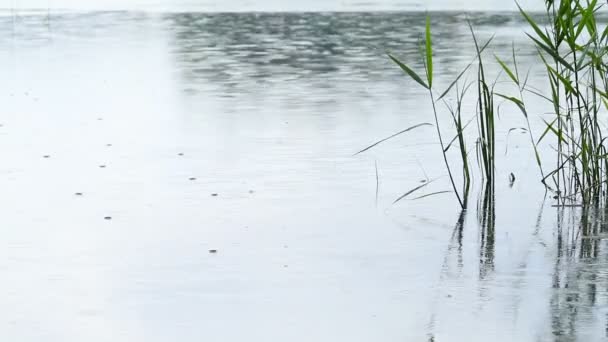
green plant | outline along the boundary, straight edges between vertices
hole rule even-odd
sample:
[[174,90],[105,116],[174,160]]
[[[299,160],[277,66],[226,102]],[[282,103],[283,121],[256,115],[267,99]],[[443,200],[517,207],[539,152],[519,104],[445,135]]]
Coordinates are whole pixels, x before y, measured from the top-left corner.
[[[436,130],[444,161],[453,190],[462,209],[467,207],[467,200],[472,180],[472,174],[469,161],[466,141],[464,132],[471,121],[464,125],[463,116],[463,103],[468,90],[476,84],[478,109],[476,114],[479,136],[476,140],[478,159],[483,170],[483,174],[487,184],[493,189],[495,152],[495,129],[494,85],[487,83],[482,54],[493,39],[489,39],[484,45],[479,45],[472,26],[469,25],[475,45],[475,59],[467,65],[441,94],[437,98],[433,84],[433,55],[430,17],[427,16],[425,31],[425,38],[423,58],[423,64],[425,68],[426,80],[421,77],[411,68],[393,55],[389,53],[389,58],[403,70],[409,77],[428,90],[432,106]],[[446,146],[442,134],[437,104],[439,100],[443,102],[451,115],[455,131],[454,137]],[[458,191],[450,164],[447,157],[447,152],[456,141],[457,143],[462,164],[462,192]],[[460,82],[463,77],[475,62],[477,62],[476,82]],[[455,101],[454,106],[445,100],[446,96],[455,92]]]
[[[463,116],[463,103],[466,99],[465,94],[471,89],[476,89],[476,107],[475,116],[479,133],[475,139],[478,161],[487,191],[494,190],[496,154],[496,99],[506,100],[514,105],[522,112],[542,182],[564,205],[566,201],[598,202],[606,197],[608,190],[608,154],[601,119],[608,107],[608,27],[598,28],[596,17],[603,6],[596,0],[545,0],[546,22],[542,22],[518,6],[520,13],[532,32],[527,34],[536,48],[539,58],[545,69],[548,95],[528,85],[528,75],[521,77],[514,46],[512,50],[512,67],[496,55],[495,58],[502,70],[517,87],[518,94],[513,96],[495,91],[497,82],[489,83],[483,53],[490,41],[481,46],[469,21],[469,26],[475,48],[475,58],[439,96],[433,84],[434,76],[433,51],[430,16],[426,18],[422,61],[425,71],[425,78],[421,77],[410,67],[389,52],[389,58],[396,64],[413,80],[427,90],[432,106],[435,126],[444,161],[453,191],[461,207],[466,208],[468,195],[473,178],[468,157],[465,130],[471,121],[464,125]],[[526,95],[530,93],[549,102],[552,118],[540,117],[546,127],[537,139],[533,133],[530,112],[526,104]],[[444,103],[450,114],[455,131],[454,138],[446,145],[441,131],[438,104],[440,100]],[[549,136],[555,136],[554,168],[545,174],[539,146]],[[462,191],[458,190],[447,152],[455,144],[459,147],[462,164]],[[476,63],[475,81],[470,83],[460,81],[470,67]],[[446,95],[455,93],[455,105],[445,100]],[[417,187],[404,196],[421,188]]]
[[[388,54],[389,58],[395,63],[408,75],[419,84],[428,90],[433,110],[436,130],[442,151],[443,158],[452,187],[456,197],[462,209],[466,207],[466,203],[462,198],[456,186],[450,165],[448,161],[443,137],[441,132],[433,87],[433,54],[431,28],[431,20],[429,16],[427,16],[426,20],[425,35],[424,54],[423,63],[425,68],[426,78],[426,82],[411,68],[392,55]],[[465,183],[469,182],[465,179]],[[467,165],[466,163],[462,165]]]
[[[519,7],[520,12],[534,33],[528,35],[537,48],[539,57],[546,69],[547,82],[551,95],[545,97],[551,104],[554,116],[553,120],[544,120],[547,127],[534,146],[538,161],[538,145],[547,134],[555,135],[557,149],[555,169],[543,176],[543,182],[550,187],[546,180],[552,179],[556,194],[563,201],[581,199],[583,203],[600,200],[606,193],[606,183],[608,179],[608,169],[606,148],[599,118],[602,105],[608,106],[608,65],[604,59],[608,50],[608,27],[601,32],[597,28],[596,14],[602,7],[597,0],[570,0],[552,1],[546,0],[545,5],[549,24],[544,27],[528,13]],[[522,94],[519,100],[511,99],[526,113]],[[510,78],[517,84],[518,76]],[[503,68],[511,75],[503,63]],[[521,89],[526,90],[525,84]]]

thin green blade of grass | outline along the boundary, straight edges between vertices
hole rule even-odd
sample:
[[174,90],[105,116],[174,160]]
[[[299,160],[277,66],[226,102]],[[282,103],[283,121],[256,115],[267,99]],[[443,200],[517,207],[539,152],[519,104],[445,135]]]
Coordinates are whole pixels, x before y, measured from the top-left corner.
[[598,88],[597,86],[593,85],[589,87],[596,92],[604,99],[608,98],[608,93],[605,92]]
[[601,36],[600,39],[602,41],[608,38],[608,26],[606,26],[603,31]]
[[[577,51],[581,51],[582,53],[578,58],[577,62],[575,65],[576,70],[581,70],[588,66],[588,64],[594,62],[594,59],[591,53],[592,44],[585,44],[585,46],[576,45],[576,49]],[[591,57],[591,62],[587,63],[584,63],[587,61],[588,57]]]
[[[514,42],[512,42],[512,52],[513,66],[514,64],[516,78],[519,80],[519,73],[517,61],[516,57],[515,48]],[[524,82],[524,87],[526,83],[527,82]]]
[[[522,84],[522,87],[526,87],[528,83],[529,77],[531,72],[531,68],[529,68],[526,73],[526,75]],[[519,80],[519,75],[518,78]],[[516,67],[517,69],[517,66]]]
[[546,134],[550,132],[554,133],[562,143],[567,143],[562,134],[556,130],[553,126],[557,119],[557,118],[550,123],[543,119],[543,121],[546,125],[547,126],[545,130],[541,136],[539,138],[536,144],[538,145]]
[[554,50],[548,47],[537,39],[528,34],[527,34],[537,45],[539,47],[550,55],[561,64],[571,71],[574,71],[574,69],[570,63],[569,63]]
[[438,98],[436,101],[439,101],[443,99],[450,91],[456,84],[459,80],[465,73],[470,67],[473,64],[470,64],[466,66],[451,84],[446,89]]
[[429,184],[435,181],[435,179],[428,181],[408,191],[395,200],[393,203],[394,204],[400,201],[409,195],[425,187]]
[[569,92],[576,95],[578,94],[575,88],[570,80],[566,79],[563,75],[559,73],[554,69],[551,66],[547,65],[548,70],[553,73]]
[[597,0],[592,0],[592,2],[587,4],[587,8],[583,8],[583,6],[578,3],[577,6],[582,15],[582,18],[578,24],[577,31],[575,35],[575,39],[577,39],[586,27],[588,32],[591,36],[595,35],[595,31],[594,22],[595,24],[594,16],[597,4]]
[[587,26],[587,22],[589,19],[589,15],[593,15],[593,10],[587,11],[579,4],[576,4],[578,8],[582,15],[582,16],[581,20],[577,23],[577,28],[574,37],[576,40]]
[[542,164],[540,155],[538,151],[538,149],[534,148],[535,158],[538,166],[541,166]]
[[452,193],[452,191],[446,190],[445,191],[441,191],[435,192],[428,194],[423,195],[415,198],[410,199],[412,200],[417,200],[432,196],[439,195],[439,194]]
[[528,116],[528,114],[525,108],[524,103],[520,100],[514,97],[505,95],[498,93],[496,93],[494,94],[509,101],[517,105],[517,106],[525,117],[527,118]]
[[444,152],[447,152],[456,140],[458,140],[462,132],[474,121],[475,117],[473,117],[466,123],[462,129],[458,131],[456,135],[451,140],[444,150]]
[[547,134],[552,130],[552,126],[557,120],[557,118],[550,123],[546,123],[546,127],[542,134],[539,137],[536,143],[537,146]]
[[376,146],[388,140],[410,131],[417,128],[425,126],[432,126],[432,124],[428,123],[421,123],[407,128],[388,137],[380,140],[367,147],[356,153],[353,155],[357,155],[367,151]]
[[431,31],[431,23],[430,16],[427,15],[426,19],[426,23],[425,36],[426,36],[425,43],[426,57],[427,71],[427,75],[428,87],[432,89],[433,77],[433,57]]
[[529,14],[522,9],[522,8],[517,1],[516,4],[520,12],[536,33],[546,44],[552,47],[553,47],[552,43],[548,36],[544,33],[543,32],[535,21],[531,18]]
[[520,85],[518,78],[516,76],[510,69],[499,57],[495,55],[495,58],[499,64],[502,68],[516,85]]
[[541,98],[552,104],[553,104],[553,100],[545,95],[541,93],[537,90],[529,87],[527,87],[523,89],[523,90],[539,97],[540,98]]
[[548,173],[541,181],[541,182],[545,182],[549,177],[551,177],[559,172],[560,172],[571,159],[571,157],[567,157],[565,161],[555,169]]
[[[476,56],[475,59],[465,67],[452,83],[448,86],[444,92],[438,97],[437,101],[438,101],[444,98],[457,83],[459,80],[472,65],[473,63],[477,58]],[[488,40],[481,48],[482,53],[487,47],[488,47],[492,40],[493,40],[494,36],[493,36],[488,39]]]
[[425,88],[428,89],[430,88],[414,71],[395,57],[388,53],[388,57],[395,63],[408,75],[414,80]]

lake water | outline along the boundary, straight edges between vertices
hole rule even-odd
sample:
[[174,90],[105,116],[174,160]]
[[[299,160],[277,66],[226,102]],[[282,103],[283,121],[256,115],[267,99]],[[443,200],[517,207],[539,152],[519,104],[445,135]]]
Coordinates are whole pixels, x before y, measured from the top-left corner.
[[[220,1],[206,0],[91,0],[84,1],[77,0],[3,0],[6,2],[0,4],[0,8],[12,9],[45,9],[50,8],[56,10],[64,9],[95,10],[137,10],[169,12],[200,11],[226,12],[269,11],[289,12],[294,11],[397,11],[426,10],[513,11],[517,9],[515,1],[491,0],[478,1],[474,0],[337,0],[311,0],[305,1],[283,0],[224,0]],[[520,0],[520,4],[527,9],[542,10],[544,5],[544,1],[534,0]]]
[[[212,13],[175,11],[49,12],[6,12],[0,19],[0,175],[0,308],[0,341],[606,341],[608,325],[608,261],[605,212],[599,210],[583,215],[577,208],[558,210],[541,185],[527,136],[508,129],[525,125],[516,109],[503,105],[500,119],[495,206],[472,206],[463,216],[451,194],[393,203],[394,199],[427,178],[440,178],[420,194],[450,189],[432,127],[419,128],[357,156],[352,154],[373,142],[412,125],[432,120],[429,102],[424,93],[389,62],[383,52],[392,51],[418,68],[417,45],[425,21],[421,12],[325,13]],[[473,56],[466,17],[471,19],[481,40],[496,34],[491,53],[509,57],[512,42],[519,49],[521,65],[531,69],[531,83],[540,84],[541,71],[532,48],[522,34],[525,25],[515,14],[433,12],[438,87],[443,89]],[[542,101],[530,97],[535,133],[541,132]],[[509,173],[517,175],[513,187],[509,187]],[[488,65],[489,72],[497,75],[496,65]],[[379,177],[377,200],[376,165]]]

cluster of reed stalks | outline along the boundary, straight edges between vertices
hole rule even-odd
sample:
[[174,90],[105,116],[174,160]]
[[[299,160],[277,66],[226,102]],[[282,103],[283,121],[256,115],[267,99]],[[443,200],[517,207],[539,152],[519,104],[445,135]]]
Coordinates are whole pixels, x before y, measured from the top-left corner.
[[[455,195],[461,207],[465,209],[473,175],[464,132],[468,125],[463,115],[463,103],[467,92],[475,91],[476,103],[474,117],[477,124],[477,133],[474,137],[477,160],[486,189],[494,190],[496,152],[495,151],[496,100],[512,102],[523,115],[543,184],[562,202],[580,202],[584,204],[602,200],[608,187],[608,153],[605,143],[602,121],[608,108],[608,28],[599,29],[596,18],[604,5],[595,0],[545,0],[547,24],[542,24],[518,5],[521,15],[529,25],[530,33],[526,33],[537,50],[539,60],[546,69],[546,92],[528,86],[528,76],[521,77],[514,47],[511,62],[495,57],[505,75],[517,86],[518,92],[514,95],[495,92],[496,82],[488,80],[484,66],[487,62],[484,51],[493,39],[481,44],[478,40],[470,23],[471,36],[475,46],[475,57],[446,89],[439,91],[433,85],[433,51],[430,16],[427,18],[422,53],[424,77],[393,55],[388,55],[408,76],[428,91],[433,110],[435,125],[447,172]],[[534,115],[544,121],[545,128],[538,138],[534,137],[530,123],[530,114],[525,101],[525,94],[541,97],[549,110]],[[539,144],[552,136],[554,140],[548,141],[554,161],[550,172],[545,173],[541,161]],[[449,141],[442,135],[439,104],[448,109],[452,119],[453,138]],[[453,145],[460,148],[462,187],[457,186],[456,167],[449,162],[446,154]],[[462,75],[474,73],[473,82]],[[446,101],[448,93],[455,100]]]
[[[432,105],[436,130],[443,158],[453,191],[461,207],[466,208],[472,180],[472,174],[464,131],[471,121],[465,123],[463,116],[463,102],[467,93],[473,89],[477,93],[476,119],[477,117],[478,136],[475,142],[478,162],[482,170],[481,174],[487,188],[493,189],[494,185],[495,135],[494,131],[495,119],[494,88],[495,84],[487,82],[486,73],[484,68],[483,51],[490,45],[491,39],[480,45],[471,25],[469,24],[476,54],[474,60],[465,67],[446,89],[439,93],[433,86],[433,53],[430,17],[427,17],[425,31],[423,64],[425,71],[425,78],[420,77],[414,70],[390,53],[389,58],[401,68],[406,74],[423,87],[428,90],[430,101]],[[446,144],[441,130],[438,105],[440,101],[447,109],[451,116],[455,130],[454,137]],[[447,152],[455,144],[460,150],[462,177],[462,189],[457,186],[452,165],[448,161]],[[462,81],[463,77],[472,67],[475,68],[476,81],[472,82]],[[448,94],[454,95],[455,101],[450,102],[445,99]]]
[[547,135],[551,135],[555,138],[556,153],[554,168],[542,178],[544,184],[555,189],[557,196],[563,201],[580,201],[587,203],[601,200],[606,193],[606,182],[608,178],[608,166],[602,128],[602,113],[608,105],[608,65],[605,59],[608,48],[608,27],[599,32],[596,17],[603,6],[596,1],[564,0],[560,1],[544,1],[549,25],[541,26],[530,15],[520,8],[521,13],[535,33],[529,35],[537,48],[539,57],[546,69],[546,77],[550,92],[548,96],[537,94],[547,100],[552,110],[552,119],[545,120],[546,128],[536,143],[537,144]]

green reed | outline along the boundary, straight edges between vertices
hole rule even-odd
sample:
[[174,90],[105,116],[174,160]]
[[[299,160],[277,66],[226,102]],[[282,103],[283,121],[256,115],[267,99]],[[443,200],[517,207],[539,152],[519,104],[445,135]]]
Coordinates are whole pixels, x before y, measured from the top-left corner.
[[[485,187],[493,191],[495,178],[496,148],[496,100],[505,100],[515,105],[523,115],[542,182],[562,203],[580,201],[588,203],[605,199],[608,189],[608,151],[601,122],[608,107],[608,27],[598,28],[597,15],[607,5],[599,4],[597,0],[544,0],[546,21],[541,22],[517,5],[521,14],[531,30],[527,34],[536,48],[539,59],[546,72],[545,84],[548,93],[528,86],[528,75],[520,76],[515,49],[512,49],[512,62],[506,62],[499,57],[494,56],[504,75],[517,86],[518,93],[514,96],[495,91],[496,81],[490,83],[485,67],[484,50],[490,42],[480,46],[470,22],[469,25],[475,49],[475,58],[438,97],[433,86],[434,69],[430,17],[427,17],[422,56],[426,79],[422,78],[411,68],[391,54],[389,56],[409,77],[428,90],[432,106],[437,134],[443,157],[453,190],[461,207],[465,208],[472,177],[464,131],[468,124],[464,124],[462,109],[466,93],[471,88],[476,90],[475,115],[478,129],[475,143],[480,174],[485,183]],[[530,94],[542,98],[548,106],[551,117],[535,114],[544,121],[544,131],[535,139],[530,122],[531,113],[526,104],[526,96]],[[451,115],[455,137],[446,145],[440,128],[439,109],[436,105],[439,101],[443,102]],[[459,147],[462,166],[462,192],[458,191],[453,172],[446,153],[454,143]],[[555,165],[545,174],[540,153],[540,143],[551,135],[555,139],[551,146],[555,147],[552,159]],[[474,81],[469,83],[460,81],[472,65],[476,66]],[[456,96],[455,105],[444,99],[448,93]]]
[[478,66],[477,71],[477,112],[479,136],[477,140],[477,149],[479,158],[481,159],[486,183],[489,189],[493,189],[494,182],[495,146],[495,118],[494,95],[494,84],[490,85],[487,81],[481,49],[478,42],[472,26],[469,21],[469,26],[474,44],[476,53]]
[[[389,58],[401,68],[409,77],[428,90],[430,101],[432,105],[436,130],[443,158],[454,193],[461,207],[466,209],[468,196],[472,180],[472,174],[469,161],[466,141],[464,132],[470,122],[464,124],[463,113],[463,103],[468,92],[474,85],[477,93],[477,111],[476,116],[479,136],[476,140],[477,155],[484,179],[493,188],[495,164],[495,128],[494,84],[487,82],[482,54],[490,43],[491,39],[484,44],[480,45],[470,24],[470,28],[475,47],[475,57],[450,84],[442,93],[437,93],[433,85],[433,54],[430,16],[427,16],[422,57],[426,75],[426,80],[419,76],[413,69],[390,53]],[[441,100],[449,112],[453,121],[454,137],[446,146],[440,125],[439,110],[437,104]],[[450,163],[446,154],[455,142],[460,151],[462,175],[462,191],[458,190]],[[476,62],[477,68],[474,82],[462,81],[463,77]],[[455,95],[455,103],[451,103],[446,100],[446,95]]]
[[547,182],[552,179],[556,194],[562,202],[580,200],[584,203],[600,200],[606,193],[606,182],[608,178],[607,156],[600,118],[603,106],[608,107],[608,91],[606,54],[608,50],[608,27],[599,32],[595,15],[603,8],[596,0],[563,0],[559,1],[545,1],[546,14],[548,25],[542,25],[519,6],[520,12],[534,33],[528,35],[538,50],[539,58],[545,66],[547,83],[550,90],[550,96],[545,97],[551,105],[553,119],[545,121],[546,128],[534,147],[548,134],[554,136],[557,149],[555,157],[555,168],[542,178],[545,184],[553,189]]
[[[403,63],[391,54],[389,54],[389,58],[394,62],[408,75],[415,81],[426,89],[428,90],[433,110],[436,130],[437,130],[438,139],[442,150],[443,159],[446,167],[451,184],[456,197],[461,207],[465,208],[466,204],[459,192],[455,183],[451,168],[446,155],[447,151],[441,131],[439,123],[438,113],[435,99],[435,95],[433,87],[433,54],[431,28],[431,22],[430,17],[427,16],[426,21],[423,63],[425,68],[426,77],[426,81],[421,78],[414,70]],[[465,188],[468,188],[468,183],[465,177]]]

